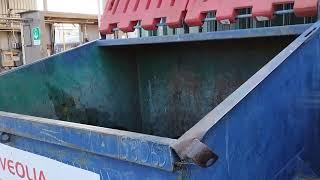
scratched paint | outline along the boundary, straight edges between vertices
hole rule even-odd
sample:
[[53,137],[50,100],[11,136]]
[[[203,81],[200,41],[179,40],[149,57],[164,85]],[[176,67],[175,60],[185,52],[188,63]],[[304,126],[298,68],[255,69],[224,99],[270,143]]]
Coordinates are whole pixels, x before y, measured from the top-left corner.
[[[23,120],[24,117],[17,118],[10,116],[0,115],[0,131],[11,129],[11,130],[16,136],[11,137],[11,142],[15,142],[15,139],[21,137],[27,137],[35,140],[52,144],[71,149],[74,151],[83,151],[89,153],[138,164],[150,167],[158,168],[163,170],[172,171],[174,167],[174,163],[175,159],[171,150],[170,145],[174,140],[146,135],[124,132],[120,134],[114,130],[100,129],[97,133],[97,130],[93,130],[91,126],[74,128],[70,128],[70,124],[58,125],[49,125],[36,122],[31,122],[27,120]],[[61,151],[54,153],[58,159],[63,159],[69,156],[68,154]],[[84,158],[76,158],[74,163],[81,165],[87,164],[86,159]],[[52,150],[47,148],[46,153]]]
[[[89,153],[84,151],[80,151],[73,148],[68,148],[64,146],[59,146],[49,143],[47,143],[17,136],[14,136],[12,141],[10,144],[17,148],[31,152],[40,155],[51,158],[69,165],[100,174],[101,180],[115,180],[148,179],[153,179],[157,180],[168,179],[181,179],[181,172],[179,171],[174,172],[166,171],[162,170],[158,168],[151,168],[147,166],[142,166],[136,163],[128,163],[129,160],[125,161],[122,159],[111,158],[104,156],[98,155],[94,153]],[[68,156],[62,157],[61,158],[61,154],[64,154]],[[144,156],[147,154],[141,154],[138,156]],[[143,173],[143,177],[141,176]]]

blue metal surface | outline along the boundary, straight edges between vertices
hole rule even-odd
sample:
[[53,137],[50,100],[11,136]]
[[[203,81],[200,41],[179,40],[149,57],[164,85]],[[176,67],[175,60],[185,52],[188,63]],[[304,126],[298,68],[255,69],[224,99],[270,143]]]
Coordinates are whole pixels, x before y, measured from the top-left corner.
[[[100,175],[101,180],[130,180],[153,179],[157,180],[170,179],[181,179],[182,175],[183,175],[181,171],[172,172],[166,171],[156,168],[149,168],[146,166],[142,166],[138,164],[118,159],[111,158],[93,153],[89,153],[85,151],[75,149],[44,142],[18,136],[13,136],[12,141],[9,145],[27,151],[53,159],[62,162],[66,164],[94,172]],[[158,161],[155,153],[159,152],[153,152],[152,156],[154,157],[153,161]],[[145,158],[149,156],[146,154],[142,154]]]
[[[298,166],[296,159],[300,160],[311,169],[313,174],[319,173],[319,143],[320,139],[319,132],[319,102],[315,98],[319,94],[320,68],[319,60],[320,54],[320,33],[319,29],[320,23],[318,22],[263,68],[258,72],[214,110],[215,114],[211,113],[181,138],[178,144],[185,140],[193,133],[193,138],[203,138],[203,142],[209,146],[220,158],[213,166],[205,170],[191,165],[187,167],[190,179],[249,179],[256,177],[255,179],[274,179],[296,175],[294,166]],[[206,133],[202,134],[203,129],[209,129]],[[222,118],[214,119],[221,115]],[[212,129],[210,123],[214,124]],[[289,165],[293,161],[293,165]]]
[[75,150],[93,154],[135,163],[160,169],[169,171],[173,171],[175,158],[170,148],[171,143],[172,145],[176,140],[128,132],[79,124],[60,121],[54,121],[47,119],[1,112],[0,113],[0,131],[18,136],[57,145]]
[[[320,125],[319,120],[319,104],[315,99],[318,95],[320,88],[320,65],[319,61],[320,53],[320,30],[318,30],[320,23],[316,23],[313,27],[303,34],[286,49],[265,66],[195,126],[178,140],[92,126],[15,114],[0,112],[0,131],[8,133],[12,135],[8,145],[57,160],[61,162],[92,171],[100,174],[101,179],[292,179],[299,173],[315,176],[319,173],[320,155],[317,154],[320,149],[317,145],[320,141],[319,136]],[[181,147],[187,148],[190,138],[199,138],[219,156],[219,160],[212,166],[208,168],[201,168],[186,161],[180,162],[171,149],[173,146],[181,158]]]

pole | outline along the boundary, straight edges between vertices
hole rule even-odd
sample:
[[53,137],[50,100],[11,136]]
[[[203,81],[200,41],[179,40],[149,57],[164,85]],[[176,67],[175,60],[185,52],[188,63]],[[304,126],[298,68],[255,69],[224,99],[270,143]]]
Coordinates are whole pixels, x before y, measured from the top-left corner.
[[48,5],[47,0],[43,0],[43,11],[48,11]]

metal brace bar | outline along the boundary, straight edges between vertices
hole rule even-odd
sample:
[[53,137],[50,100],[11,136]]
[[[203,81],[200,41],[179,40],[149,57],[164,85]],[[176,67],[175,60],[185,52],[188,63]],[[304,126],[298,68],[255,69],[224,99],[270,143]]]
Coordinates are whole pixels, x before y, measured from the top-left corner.
[[32,19],[30,18],[12,18],[4,17],[0,17],[0,21],[9,21],[20,22],[29,23],[27,22],[32,22]]

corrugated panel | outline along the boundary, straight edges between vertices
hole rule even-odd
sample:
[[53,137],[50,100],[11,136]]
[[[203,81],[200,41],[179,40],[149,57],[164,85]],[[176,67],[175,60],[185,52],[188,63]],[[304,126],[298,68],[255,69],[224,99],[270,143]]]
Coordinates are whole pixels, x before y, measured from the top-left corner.
[[7,14],[7,8],[8,10],[7,4],[7,0],[0,0],[0,16],[3,16]]
[[11,13],[12,14],[13,14],[24,11],[31,10],[36,10],[37,8],[36,0],[0,0],[0,16],[6,16],[8,13],[9,8]]
[[13,13],[22,12],[22,11],[31,10],[35,10],[37,9],[36,4],[36,0],[10,0],[9,2],[9,6]]

